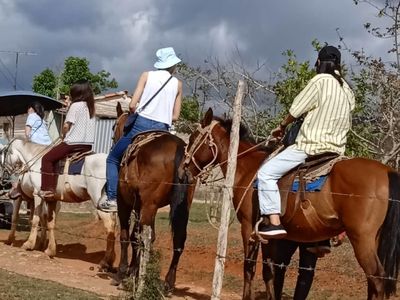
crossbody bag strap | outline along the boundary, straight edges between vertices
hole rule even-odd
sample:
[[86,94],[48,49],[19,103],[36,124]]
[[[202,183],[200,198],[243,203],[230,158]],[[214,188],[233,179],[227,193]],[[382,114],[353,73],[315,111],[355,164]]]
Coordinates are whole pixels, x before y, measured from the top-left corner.
[[171,75],[168,79],[158,90],[142,107],[138,108],[136,112],[138,113],[144,110],[147,105],[155,98],[158,94],[167,84],[172,78],[173,76]]
[[29,140],[33,135],[35,133],[36,133],[37,130],[41,127],[43,123],[43,119],[41,119],[41,122],[39,126],[31,133],[30,134]]

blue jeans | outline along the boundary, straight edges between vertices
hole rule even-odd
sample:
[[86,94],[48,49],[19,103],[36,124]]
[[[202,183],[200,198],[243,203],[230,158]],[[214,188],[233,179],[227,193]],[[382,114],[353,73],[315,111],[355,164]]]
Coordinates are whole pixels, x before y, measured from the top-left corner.
[[109,200],[113,200],[117,198],[117,189],[119,177],[119,167],[124,153],[134,137],[138,134],[145,131],[152,130],[168,130],[169,125],[163,123],[146,118],[139,115],[136,120],[134,125],[130,132],[124,135],[112,148],[107,158],[106,165],[107,191],[107,196]]

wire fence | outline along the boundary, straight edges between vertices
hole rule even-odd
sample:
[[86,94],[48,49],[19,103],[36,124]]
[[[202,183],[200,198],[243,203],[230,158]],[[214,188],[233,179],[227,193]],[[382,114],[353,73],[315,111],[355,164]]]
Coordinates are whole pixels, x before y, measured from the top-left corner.
[[[360,276],[360,273],[355,271],[353,273],[349,273],[347,266],[336,266],[335,268],[311,267],[303,267],[299,265],[299,261],[293,260],[288,264],[284,264],[282,263],[278,264],[271,261],[267,261],[260,258],[255,259],[245,258],[241,258],[242,264],[246,262],[252,262],[250,263],[265,265],[269,267],[281,268],[297,270],[303,270],[313,272],[325,272],[334,273],[339,275],[352,276]],[[69,226],[70,231],[58,228],[54,229],[57,234],[65,234],[77,239],[94,240],[104,242],[114,241],[117,243],[126,243],[133,244],[133,242],[120,240],[116,234],[116,240],[111,240],[103,236],[96,236],[85,234],[77,233],[82,229],[80,225],[76,227]],[[362,278],[368,277],[369,278],[377,278],[399,282],[400,280],[392,277],[369,275],[362,275]],[[174,249],[166,243],[158,243],[157,248],[167,251],[182,250],[180,249]],[[228,260],[237,261],[239,257],[232,255],[228,255],[222,258]],[[197,254],[196,250],[185,248],[184,252],[189,256],[192,254]],[[0,216],[0,220],[5,224],[13,225],[9,219]],[[18,227],[23,228],[28,232],[30,229],[30,225],[18,223]],[[48,230],[39,225],[38,229],[43,230]],[[216,251],[212,253],[215,258],[217,255]],[[138,247],[142,247],[142,243],[137,243]],[[208,243],[211,241],[205,241]],[[188,238],[190,238],[189,234]]]
[[[336,272],[336,273],[349,275],[347,271],[341,271],[337,268],[333,269],[326,269],[318,267],[314,268],[302,267],[297,263],[293,262],[287,265],[283,264],[276,264],[270,261],[266,261],[258,259],[243,258],[242,263],[249,262],[265,265],[272,267],[303,270],[314,272],[316,271],[321,272]],[[58,233],[66,234],[76,238],[95,240],[109,242],[106,237],[96,236],[92,236],[85,234],[77,233],[80,228],[71,228],[71,231],[62,230],[56,227],[55,230]],[[231,188],[244,191],[250,187],[248,186],[241,186],[235,185],[231,187],[225,185],[218,180],[213,179],[201,185],[204,188],[216,188],[220,189]],[[379,199],[375,194],[368,195],[366,194],[350,194],[333,192],[319,191],[318,194],[329,194],[332,196],[337,196],[353,198],[358,197],[362,198]],[[147,181],[141,180],[140,184],[165,185],[177,185],[176,183]],[[107,179],[103,176],[99,176],[91,174],[81,174],[81,176],[93,178],[105,181]],[[366,275],[367,277],[395,281],[400,281],[399,279],[372,275]],[[172,247],[164,245],[158,245],[158,247],[168,251],[173,251]],[[0,220],[7,224],[12,225],[10,220],[0,216]],[[119,243],[132,243],[129,241],[122,241],[117,238],[114,242]],[[259,190],[262,192],[280,192],[276,190]],[[388,201],[400,202],[400,199],[395,199],[389,198]],[[30,225],[24,225],[18,224],[19,227],[24,226],[28,230],[30,229]],[[30,169],[29,172],[38,173],[42,173],[37,170]],[[50,174],[56,176],[63,175],[57,172]],[[232,257],[226,256],[225,259],[237,259]],[[291,190],[280,190],[284,192],[291,192]],[[187,248],[184,252],[191,252]],[[39,225],[39,229],[46,230],[46,228],[41,228]],[[214,256],[218,255],[215,251]],[[249,183],[250,185],[254,185],[254,183]]]

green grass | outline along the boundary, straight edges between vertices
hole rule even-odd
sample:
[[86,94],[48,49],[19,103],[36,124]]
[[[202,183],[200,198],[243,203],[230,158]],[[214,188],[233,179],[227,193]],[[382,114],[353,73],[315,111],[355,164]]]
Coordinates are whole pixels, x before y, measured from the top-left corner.
[[13,299],[28,299],[33,300],[60,299],[71,300],[69,299],[80,300],[102,299],[101,297],[93,293],[83,291],[78,289],[70,288],[54,282],[37,279],[20,275],[1,269],[0,270],[0,299],[4,300]]

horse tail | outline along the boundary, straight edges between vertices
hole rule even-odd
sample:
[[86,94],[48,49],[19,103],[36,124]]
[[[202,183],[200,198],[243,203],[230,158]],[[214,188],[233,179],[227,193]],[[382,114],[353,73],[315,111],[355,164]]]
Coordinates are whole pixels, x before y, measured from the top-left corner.
[[379,235],[378,256],[385,270],[385,276],[389,277],[389,279],[385,279],[384,286],[385,295],[388,297],[396,292],[396,286],[400,264],[400,174],[393,171],[388,171],[389,185],[389,200],[387,213]]
[[179,176],[179,167],[184,156],[184,146],[182,146],[178,143],[177,151],[176,152],[174,162],[174,174],[173,185],[172,190],[170,196],[171,201],[170,204],[170,212],[169,219],[170,217],[171,230],[173,235],[173,239],[177,238],[184,237],[183,244],[186,238],[186,229],[188,221],[189,213],[188,202],[187,195],[188,197],[189,180],[186,174]]

